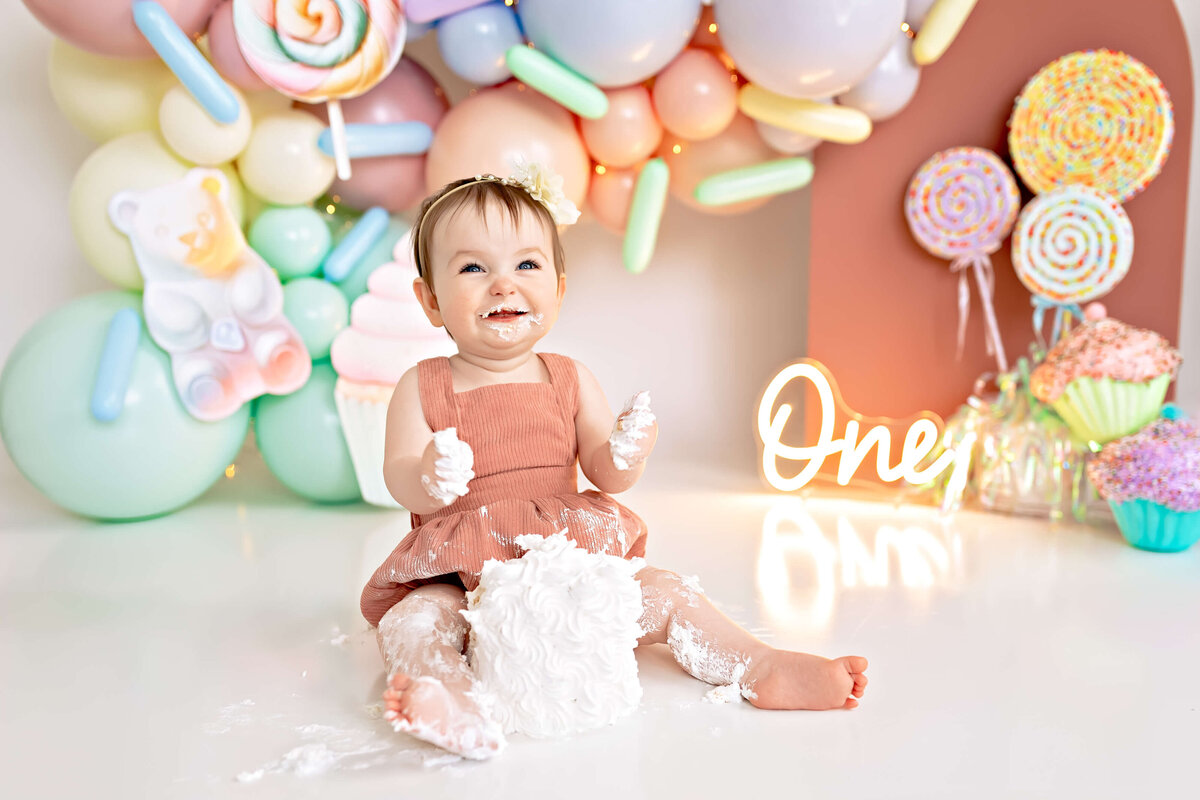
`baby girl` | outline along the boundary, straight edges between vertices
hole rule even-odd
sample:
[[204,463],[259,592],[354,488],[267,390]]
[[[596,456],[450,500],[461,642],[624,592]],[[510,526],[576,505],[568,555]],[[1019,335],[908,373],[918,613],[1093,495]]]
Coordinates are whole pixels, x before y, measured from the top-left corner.
[[[561,531],[587,551],[631,558],[645,554],[647,531],[643,520],[611,498],[638,482],[658,434],[646,393],[637,394],[614,421],[600,384],[587,368],[565,356],[534,352],[534,346],[554,325],[565,293],[564,255],[556,225],[573,223],[579,213],[544,172],[528,166],[516,177],[475,176],[448,185],[424,201],[412,233],[418,276],[412,287],[432,325],[445,327],[457,346],[457,356],[423,361],[401,377],[388,408],[384,473],[389,492],[412,514],[413,529],[373,573],[360,598],[363,614],[378,630],[380,649],[387,666],[386,716],[396,728],[458,754],[484,759],[497,751],[504,737],[473,699],[473,674],[464,654],[468,632],[464,591],[476,588],[483,562],[521,557],[515,538],[524,534],[547,536]],[[643,600],[640,644],[666,643],[683,670],[714,686],[736,683],[752,705],[770,709],[855,708],[867,684],[867,659],[855,655],[834,659],[771,648],[722,615],[690,582],[669,571],[647,567],[637,573]],[[600,491],[578,491],[577,466]]]

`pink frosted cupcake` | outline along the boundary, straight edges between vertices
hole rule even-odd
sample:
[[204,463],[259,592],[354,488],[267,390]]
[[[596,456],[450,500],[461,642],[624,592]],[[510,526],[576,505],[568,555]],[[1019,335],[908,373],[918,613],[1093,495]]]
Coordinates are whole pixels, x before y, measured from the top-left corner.
[[1102,497],[1108,500],[1123,536],[1135,547],[1160,552],[1178,552],[1186,549],[1200,539],[1200,429],[1186,420],[1161,419],[1152,423],[1138,433],[1109,443],[1088,466],[1088,475]]
[[1093,303],[1087,311],[1088,321],[1074,329],[1047,354],[1045,361],[1034,370],[1031,377],[1031,390],[1038,400],[1053,407],[1080,439],[1102,444],[1137,431],[1156,418],[1181,361],[1179,355],[1164,338],[1152,331],[1137,328],[1104,316],[1103,307]]
[[335,390],[335,399],[363,499],[370,503],[387,507],[399,507],[386,488],[382,474],[386,411],[396,384],[403,373],[424,359],[453,353],[455,349],[445,331],[430,324],[412,290],[417,271],[411,262],[411,239],[406,235],[399,240],[393,252],[396,261],[380,266],[368,278],[368,291],[355,300],[351,308],[351,325],[338,335],[331,347],[332,364],[339,377]]

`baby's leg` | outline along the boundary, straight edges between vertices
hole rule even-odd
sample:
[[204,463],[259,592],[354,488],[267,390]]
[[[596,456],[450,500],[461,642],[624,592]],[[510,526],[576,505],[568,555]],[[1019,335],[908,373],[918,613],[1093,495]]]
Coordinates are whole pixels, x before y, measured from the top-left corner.
[[378,643],[388,671],[388,686],[383,695],[387,709],[384,715],[396,729],[468,758],[485,759],[495,755],[505,744],[502,732],[496,724],[485,718],[472,696],[473,677],[463,653],[469,626],[459,612],[466,607],[464,591],[451,585],[427,585],[414,590],[384,615],[378,626]]
[[669,571],[648,567],[638,573],[643,595],[643,616],[640,622],[644,634],[639,644],[667,643],[680,666],[694,677],[714,685],[739,684],[744,696],[756,707],[774,709],[814,709],[855,708],[867,683],[865,657],[849,656],[831,660],[808,654],[775,649],[762,642],[722,614],[704,596],[696,585]]

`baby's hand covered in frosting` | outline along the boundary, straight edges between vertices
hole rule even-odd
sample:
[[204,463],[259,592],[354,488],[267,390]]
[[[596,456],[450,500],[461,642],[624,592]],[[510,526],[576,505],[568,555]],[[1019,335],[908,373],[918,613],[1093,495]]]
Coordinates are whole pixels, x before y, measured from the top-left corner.
[[656,418],[650,408],[650,395],[647,390],[635,394],[627,403],[621,414],[616,419],[612,433],[609,439],[609,446],[614,465],[618,470],[627,471],[645,460],[653,448],[656,429]]
[[467,494],[469,481],[474,478],[473,466],[474,456],[471,447],[457,437],[456,428],[451,427],[434,433],[433,438],[425,453],[424,466],[421,482],[429,496],[445,505],[449,505],[459,498]]

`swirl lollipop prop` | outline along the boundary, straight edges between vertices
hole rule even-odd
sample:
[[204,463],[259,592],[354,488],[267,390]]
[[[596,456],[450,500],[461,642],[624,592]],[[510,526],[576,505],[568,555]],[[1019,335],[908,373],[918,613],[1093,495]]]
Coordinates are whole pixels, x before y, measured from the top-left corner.
[[1035,297],[1034,327],[1040,338],[1044,313],[1054,307],[1056,314],[1050,345],[1055,343],[1063,329],[1064,315],[1069,312],[1083,318],[1079,306],[1110,291],[1127,274],[1133,254],[1133,229],[1127,214],[1115,199],[1087,186],[1078,185],[1059,188],[1036,197],[1021,212],[1012,241],[1012,261],[1018,278]]
[[905,201],[905,212],[913,237],[930,253],[952,259],[951,271],[959,274],[958,297],[959,316],[958,335],[958,357],[962,354],[970,301],[968,268],[974,273],[986,324],[986,342],[989,355],[995,355],[1000,372],[1008,372],[1008,366],[994,310],[994,273],[989,255],[998,250],[1012,228],[1019,206],[1019,195],[1015,178],[995,154],[982,148],[963,147],[949,149],[936,154],[923,164],[911,181]]
[[1087,185],[1124,202],[1140,192],[1159,172],[1169,152],[1174,130],[1172,103],[1159,78],[1141,62],[1123,53],[1104,50],[1071,53],[1042,68],[1025,86],[1016,101],[1010,121],[1009,145],[1016,170],[1028,187],[1039,194],[1067,185]]
[[351,175],[344,120],[339,101],[360,95],[372,88],[394,68],[403,50],[406,28],[400,0],[234,0],[234,23],[237,42],[248,64],[266,83],[287,96],[308,103],[327,102],[338,177],[346,181]]

